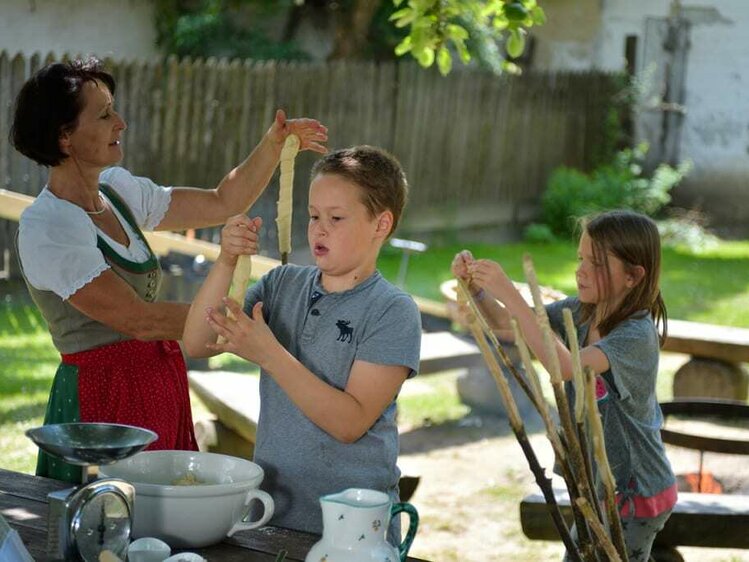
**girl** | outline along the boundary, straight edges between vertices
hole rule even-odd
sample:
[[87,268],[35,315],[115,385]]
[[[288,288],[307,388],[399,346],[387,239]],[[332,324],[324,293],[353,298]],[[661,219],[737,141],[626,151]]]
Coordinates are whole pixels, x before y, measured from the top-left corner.
[[[579,265],[576,274],[578,295],[546,306],[551,326],[558,337],[556,347],[564,379],[572,379],[572,361],[565,337],[562,309],[571,308],[576,325],[583,367],[591,367],[597,375],[597,402],[602,419],[607,454],[615,481],[629,559],[634,562],[648,560],[655,536],[663,527],[677,499],[675,479],[660,436],[662,414],[655,395],[655,385],[658,368],[659,348],[666,333],[666,308],[659,289],[660,257],[660,240],[656,225],[648,217],[629,211],[610,211],[584,221],[578,251]],[[466,250],[456,255],[451,267],[455,276],[467,281],[492,328],[507,332],[510,316],[515,317],[531,349],[548,369],[550,362],[536,317],[500,266],[491,260],[475,260]],[[662,323],[663,336],[659,337],[657,323]]]

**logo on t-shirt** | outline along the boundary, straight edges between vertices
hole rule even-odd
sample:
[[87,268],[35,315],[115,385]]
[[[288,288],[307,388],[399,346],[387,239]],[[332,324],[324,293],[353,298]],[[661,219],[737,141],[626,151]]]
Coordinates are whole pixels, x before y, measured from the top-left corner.
[[339,330],[339,334],[336,341],[347,342],[351,343],[353,334],[353,329],[350,325],[350,320],[338,320],[336,324]]

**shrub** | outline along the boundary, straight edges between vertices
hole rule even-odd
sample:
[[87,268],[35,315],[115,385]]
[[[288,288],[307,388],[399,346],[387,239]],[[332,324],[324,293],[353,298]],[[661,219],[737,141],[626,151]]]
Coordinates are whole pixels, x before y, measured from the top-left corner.
[[556,241],[557,239],[547,224],[532,223],[525,227],[523,234],[523,239],[528,242],[537,243],[550,243]]
[[625,149],[616,154],[613,162],[598,167],[589,174],[566,167],[557,168],[550,177],[547,189],[542,198],[542,218],[553,234],[565,238],[573,237],[578,219],[589,214],[619,208],[627,208],[652,216],[656,215],[670,200],[670,191],[686,174],[691,166],[687,161],[675,169],[667,164],[659,165],[650,179],[643,177],[641,163],[648,146],[643,144],[633,149]]

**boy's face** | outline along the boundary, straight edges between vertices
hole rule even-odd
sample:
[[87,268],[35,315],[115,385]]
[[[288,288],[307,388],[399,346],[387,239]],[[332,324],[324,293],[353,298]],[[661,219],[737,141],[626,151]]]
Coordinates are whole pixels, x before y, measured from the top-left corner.
[[308,240],[311,251],[317,265],[325,275],[338,276],[360,273],[367,276],[374,271],[379,250],[389,232],[392,221],[392,215],[388,210],[373,218],[361,200],[360,187],[337,174],[320,174],[312,180],[309,193],[309,211]]

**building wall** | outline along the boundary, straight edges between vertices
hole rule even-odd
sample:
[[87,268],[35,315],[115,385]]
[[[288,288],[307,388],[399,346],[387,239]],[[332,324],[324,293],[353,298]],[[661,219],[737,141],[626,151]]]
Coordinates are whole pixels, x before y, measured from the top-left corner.
[[6,50],[12,55],[18,52],[46,54],[52,52],[59,56],[64,53],[79,54],[93,54],[101,58],[108,57],[119,59],[139,59],[150,58],[158,55],[154,17],[155,3],[150,0],[0,0],[0,50]]
[[[745,0],[681,0],[681,13],[691,24],[690,45],[687,57],[685,100],[687,113],[684,119],[678,157],[692,160],[695,168],[674,194],[676,204],[704,209],[712,219],[712,226],[729,233],[749,234],[749,56],[749,3]],[[642,64],[645,24],[647,17],[666,18],[672,10],[672,0],[565,0],[544,5],[550,20],[535,33],[538,42],[534,67],[548,70],[579,69],[622,70],[623,66],[626,35],[636,35],[638,39],[637,59],[640,76],[645,76]],[[598,29],[591,33],[591,26]]]

